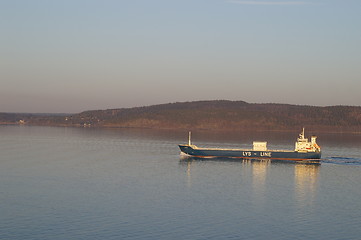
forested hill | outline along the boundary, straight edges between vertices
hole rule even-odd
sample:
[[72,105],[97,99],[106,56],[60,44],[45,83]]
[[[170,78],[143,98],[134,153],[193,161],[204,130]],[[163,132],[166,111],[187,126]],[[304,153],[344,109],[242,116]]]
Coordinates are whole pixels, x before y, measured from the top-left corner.
[[229,101],[220,100],[216,101],[204,101],[173,103],[141,107],[88,111],[77,114],[64,116],[46,116],[26,114],[21,115],[11,114],[0,114],[0,122],[5,123],[18,123],[36,125],[67,126],[106,127],[116,127],[178,129],[249,130],[290,130],[299,129],[305,127],[310,130],[326,131],[341,132],[339,131],[352,132],[361,132],[361,107],[349,106],[334,106],[324,107],[278,104],[253,104],[240,101]]

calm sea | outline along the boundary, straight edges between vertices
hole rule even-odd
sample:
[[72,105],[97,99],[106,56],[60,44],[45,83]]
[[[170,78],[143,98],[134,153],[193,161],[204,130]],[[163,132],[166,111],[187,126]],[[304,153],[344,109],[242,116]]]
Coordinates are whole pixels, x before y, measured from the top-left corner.
[[[177,144],[187,142],[188,133],[181,131],[162,131],[131,129],[104,129],[15,126],[0,126],[0,239],[22,240],[31,239],[82,239],[86,240],[101,239],[283,239],[361,239],[361,135],[323,134],[317,140],[323,151],[323,161],[321,165],[314,165],[261,161],[181,161]],[[275,133],[223,134],[207,132],[193,132],[193,142],[200,146],[251,147],[253,140],[269,141],[269,148],[293,149],[297,134]]]

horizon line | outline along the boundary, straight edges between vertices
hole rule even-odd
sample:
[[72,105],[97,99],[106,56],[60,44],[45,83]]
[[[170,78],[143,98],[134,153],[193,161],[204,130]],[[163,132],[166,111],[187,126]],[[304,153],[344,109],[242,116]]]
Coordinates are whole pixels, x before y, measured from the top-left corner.
[[133,106],[125,107],[107,108],[82,110],[78,112],[48,112],[42,111],[36,112],[8,111],[0,111],[0,114],[24,114],[47,115],[47,114],[54,115],[74,115],[79,114],[84,112],[95,111],[100,111],[120,109],[124,109],[139,108],[155,106],[159,105],[163,105],[181,103],[204,102],[226,101],[229,102],[243,102],[249,104],[263,104],[286,105],[300,106],[319,107],[361,107],[361,105],[342,104],[326,105],[316,105],[296,103],[292,103],[272,102],[250,102],[242,100],[217,99],[209,99],[207,100],[197,100],[181,101],[177,101],[161,103],[146,105]]

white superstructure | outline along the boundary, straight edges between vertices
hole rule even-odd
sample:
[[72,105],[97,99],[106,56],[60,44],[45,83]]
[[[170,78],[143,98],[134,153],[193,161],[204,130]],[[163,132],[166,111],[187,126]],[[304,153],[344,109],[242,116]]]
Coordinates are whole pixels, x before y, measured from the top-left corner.
[[254,141],[253,144],[253,151],[267,151],[267,142],[260,142]]
[[299,134],[299,136],[295,144],[295,151],[300,152],[320,152],[320,148],[316,142],[316,136],[312,136],[311,138],[311,142],[309,142],[308,138],[305,138],[304,131],[304,127],[303,130],[301,134]]

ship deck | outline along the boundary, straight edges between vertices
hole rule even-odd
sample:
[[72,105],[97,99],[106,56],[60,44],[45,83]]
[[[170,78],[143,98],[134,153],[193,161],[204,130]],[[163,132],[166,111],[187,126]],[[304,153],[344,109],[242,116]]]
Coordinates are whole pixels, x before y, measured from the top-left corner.
[[275,150],[271,149],[261,150],[248,149],[234,148],[214,148],[202,147],[198,147],[194,145],[184,145],[191,147],[196,150],[205,150],[228,151],[249,151],[266,152],[295,152],[292,150]]

